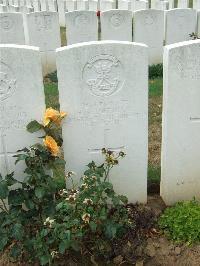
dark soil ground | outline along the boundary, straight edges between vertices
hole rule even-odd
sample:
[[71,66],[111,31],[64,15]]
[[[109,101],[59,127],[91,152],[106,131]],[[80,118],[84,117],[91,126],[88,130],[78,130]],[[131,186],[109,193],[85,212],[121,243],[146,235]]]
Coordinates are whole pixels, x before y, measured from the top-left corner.
[[[131,204],[127,206],[130,211],[130,215],[135,222],[136,227],[121,238],[113,242],[111,256],[105,260],[101,259],[97,259],[87,253],[83,254],[83,256],[79,257],[75,255],[71,257],[66,256],[63,260],[52,265],[81,266],[90,266],[94,265],[96,266],[113,265],[158,266],[200,266],[200,245],[191,246],[191,247],[174,243],[166,238],[158,228],[156,223],[157,219],[165,208],[166,207],[161,198],[158,195],[148,196],[148,203],[145,205],[133,205]],[[0,266],[26,266],[29,264],[19,263],[14,263],[10,262],[6,253],[0,257]]]

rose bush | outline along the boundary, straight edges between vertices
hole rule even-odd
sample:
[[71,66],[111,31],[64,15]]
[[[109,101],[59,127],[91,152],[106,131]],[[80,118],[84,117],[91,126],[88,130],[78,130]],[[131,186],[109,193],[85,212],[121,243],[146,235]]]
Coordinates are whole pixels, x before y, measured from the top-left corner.
[[[88,168],[80,179],[80,184],[75,184],[73,180],[73,172],[66,173],[62,180],[56,178],[51,172],[58,166],[64,167],[65,163],[61,155],[62,138],[60,132],[61,123],[66,114],[48,107],[45,113],[42,124],[34,120],[27,125],[27,130],[32,133],[40,130],[44,130],[43,142],[32,145],[31,147],[20,150],[16,156],[16,164],[20,161],[24,161],[26,167],[24,173],[25,176],[23,181],[19,181],[14,178],[14,173],[9,174],[3,178],[0,174],[0,199],[1,203],[0,224],[0,251],[9,250],[10,256],[16,260],[28,263],[38,263],[41,265],[51,264],[63,258],[68,254],[72,254],[76,252],[81,254],[85,253],[94,256],[100,255],[107,256],[110,252],[112,240],[123,235],[128,228],[134,227],[134,223],[129,218],[126,206],[127,202],[127,197],[115,193],[113,186],[109,181],[109,174],[112,168],[119,163],[119,160],[125,156],[124,152],[115,153],[106,149],[102,149],[102,154],[105,158],[103,165],[98,165],[94,162],[88,163]],[[66,179],[71,181],[71,185],[66,188]]]

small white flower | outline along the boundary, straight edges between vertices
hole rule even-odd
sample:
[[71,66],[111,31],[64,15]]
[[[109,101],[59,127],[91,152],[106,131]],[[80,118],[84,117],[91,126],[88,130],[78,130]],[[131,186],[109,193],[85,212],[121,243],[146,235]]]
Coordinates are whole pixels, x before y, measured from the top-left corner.
[[52,226],[55,221],[55,219],[50,219],[50,217],[49,217],[45,220],[44,225],[47,226],[52,227]]
[[90,219],[90,214],[86,213],[83,215],[82,214],[82,219],[85,223],[89,223]]
[[76,199],[76,195],[75,194],[73,195],[69,195],[68,199],[67,197],[66,200],[67,201],[75,201]]
[[97,177],[95,176],[90,177],[94,180],[97,180]]
[[84,183],[81,185],[81,188],[86,189],[88,188],[88,185]]
[[57,256],[58,254],[58,252],[56,251],[52,251],[51,254],[52,259],[53,258]]
[[66,177],[67,178],[72,177],[70,176],[76,175],[76,173],[72,171],[68,171],[70,172],[67,172]]
[[84,180],[82,181],[86,181],[88,178],[88,176],[84,175],[82,179]]
[[84,199],[83,203],[88,205],[92,205],[93,203],[94,202],[90,199]]

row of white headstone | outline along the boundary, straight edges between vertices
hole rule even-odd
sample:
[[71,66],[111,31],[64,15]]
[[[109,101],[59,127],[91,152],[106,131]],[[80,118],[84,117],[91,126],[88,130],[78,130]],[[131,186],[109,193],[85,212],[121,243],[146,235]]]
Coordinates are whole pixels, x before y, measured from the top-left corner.
[[[200,36],[200,13],[198,13],[198,21],[196,11],[192,9],[175,9],[168,11],[152,10],[141,10],[133,13],[127,10],[113,10],[102,12],[100,18],[101,35],[97,36],[100,31],[96,12],[92,11],[75,11],[66,13],[66,34],[67,44],[73,44],[83,42],[102,40],[108,40],[131,41],[143,43],[149,47],[149,65],[162,63],[163,51],[163,45],[189,40],[191,39],[190,34],[197,31]],[[55,55],[55,49],[61,46],[60,30],[58,18],[58,13],[54,12],[35,12],[29,13],[25,16],[18,12],[14,13],[0,13],[0,43],[9,44],[25,44],[39,47],[41,52],[44,72],[45,75],[56,70]]]
[[[140,10],[147,9],[151,6],[152,9],[166,10],[175,8],[175,0],[170,0],[166,1],[160,0],[152,0],[151,2],[146,0],[119,0],[117,1],[111,0],[58,0],[60,1],[54,0],[0,0],[0,11],[9,12],[27,12],[50,11],[54,11],[59,13],[59,17],[60,25],[63,26],[65,25],[65,12],[69,11],[80,10],[88,10],[95,11],[99,10],[104,11],[117,8],[120,9],[134,11]],[[176,7],[181,8],[187,8],[191,7],[189,4],[189,0],[178,0],[178,3]],[[198,10],[200,7],[200,0],[193,0],[193,8]]]
[[[56,56],[58,71],[58,81],[60,105],[61,109],[69,114],[63,125],[64,155],[67,163],[66,170],[72,170],[76,172],[78,178],[82,175],[87,163],[93,160],[102,164],[101,148],[105,147],[117,152],[123,150],[127,155],[113,171],[110,177],[117,192],[127,195],[131,202],[146,202],[147,198],[148,129],[148,47],[139,43],[111,41],[102,41],[79,44],[57,49]],[[171,45],[164,47],[164,82],[162,135],[161,194],[166,204],[172,204],[178,201],[195,198],[200,199],[200,103],[200,92],[199,88],[200,76],[200,39]],[[15,165],[13,156],[17,150],[41,140],[26,131],[26,124],[34,119],[41,121],[45,106],[40,53],[38,48],[28,46],[12,45],[0,45],[0,172],[4,175],[14,170],[17,177],[22,177],[24,165],[20,164]]]

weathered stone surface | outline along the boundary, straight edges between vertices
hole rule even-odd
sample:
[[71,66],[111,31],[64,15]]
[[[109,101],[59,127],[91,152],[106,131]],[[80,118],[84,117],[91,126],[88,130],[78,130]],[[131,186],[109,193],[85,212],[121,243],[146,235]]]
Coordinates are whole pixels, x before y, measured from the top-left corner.
[[190,34],[197,31],[196,30],[197,16],[196,10],[191,9],[187,8],[189,9],[174,9],[166,11],[165,35],[165,43],[167,44],[171,44],[184,41],[190,40]]
[[132,12],[127,10],[110,10],[101,13],[101,39],[104,40],[111,40],[128,41],[132,41]]
[[93,42],[73,45],[63,48],[57,49],[57,65],[59,85],[60,104],[62,110],[69,112],[69,117],[64,124],[63,129],[64,148],[65,158],[67,162],[67,169],[72,169],[76,172],[78,177],[82,175],[88,163],[93,160],[98,163],[102,163],[102,159],[101,149],[105,147],[117,152],[123,149],[127,155],[112,172],[110,177],[117,192],[127,195],[131,202],[146,202],[147,196],[147,168],[148,124],[148,101],[147,48],[145,45],[127,42],[103,41],[101,42]]
[[92,41],[94,41],[98,40],[98,23],[97,16],[95,11],[73,11],[75,12],[70,12],[66,13],[66,27],[67,43],[68,45],[76,43]]
[[31,13],[27,14],[27,24],[28,40],[28,44],[31,45],[39,47],[42,55],[43,70],[43,74],[45,75],[56,70],[55,53],[55,49],[60,47],[61,46],[59,21],[57,12],[33,12],[35,13]]
[[148,46],[149,58],[149,65],[161,63],[162,62],[163,52],[164,27],[164,11],[160,10],[148,9],[150,10],[142,10],[134,12],[133,29],[134,27],[133,35],[133,39],[135,42],[144,43]]
[[18,150],[27,147],[39,141],[37,135],[28,133],[26,130],[26,126],[30,121],[35,119],[40,121],[44,111],[45,107],[41,63],[39,49],[34,47],[11,45],[0,45],[0,172],[4,175],[11,172],[15,169],[16,178],[20,176],[24,169],[22,164],[17,164],[15,168],[14,163],[15,159],[12,157],[16,152]]
[[23,21],[23,17],[21,13],[0,13],[0,43],[3,44],[25,44],[25,39]]
[[200,79],[200,40],[192,41],[184,42],[172,45],[166,46],[164,52],[164,68],[163,123],[162,141],[161,184],[161,195],[166,204],[170,205],[182,200],[188,200],[194,197],[200,200],[200,177],[199,179],[200,167],[199,161],[200,153],[200,95],[199,85]]

